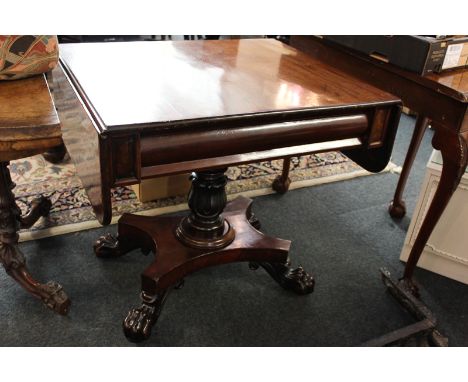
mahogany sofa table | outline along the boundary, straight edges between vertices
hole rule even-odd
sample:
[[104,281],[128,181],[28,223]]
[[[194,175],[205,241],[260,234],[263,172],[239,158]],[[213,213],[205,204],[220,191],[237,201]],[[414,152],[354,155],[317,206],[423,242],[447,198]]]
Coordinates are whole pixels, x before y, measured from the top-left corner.
[[[130,311],[124,321],[124,332],[131,341],[138,341],[148,338],[169,290],[179,285],[185,276],[204,267],[239,261],[249,261],[252,268],[262,267],[283,287],[299,294],[312,293],[315,280],[302,268],[291,268],[288,253],[291,242],[267,236],[258,231],[259,222],[251,212],[251,200],[240,197],[227,205],[224,173],[227,166],[323,151],[340,150],[366,169],[377,172],[385,168],[390,158],[401,108],[400,100],[275,40],[255,39],[251,40],[140,42],[101,44],[69,44],[61,47],[61,63],[54,73],[54,96],[62,126],[63,138],[99,220],[104,225],[111,221],[111,187],[139,183],[142,179],[193,171],[189,200],[190,214],[182,219],[171,217],[148,217],[125,214],[119,219],[117,239],[108,234],[95,243],[95,253],[102,257],[120,256],[136,248],[155,253],[154,261],[142,274],[141,307]],[[136,63],[130,71],[129,58]]]

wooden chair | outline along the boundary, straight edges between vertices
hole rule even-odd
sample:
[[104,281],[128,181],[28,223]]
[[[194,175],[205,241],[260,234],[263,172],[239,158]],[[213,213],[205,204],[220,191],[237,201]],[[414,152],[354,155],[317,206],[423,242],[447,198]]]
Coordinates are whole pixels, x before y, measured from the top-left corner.
[[43,284],[36,281],[30,274],[26,266],[25,258],[18,245],[18,229],[31,227],[41,216],[47,216],[51,207],[51,203],[47,198],[42,197],[32,202],[31,211],[25,216],[21,216],[21,209],[17,206],[13,192],[15,185],[12,181],[8,167],[10,161],[42,153],[52,148],[51,158],[56,160],[64,154],[59,121],[44,74],[29,78],[13,81],[0,81],[0,261],[8,274],[14,279],[27,291],[36,297],[42,300],[47,307],[61,314],[67,314],[69,307],[70,301],[60,285],[53,281]]

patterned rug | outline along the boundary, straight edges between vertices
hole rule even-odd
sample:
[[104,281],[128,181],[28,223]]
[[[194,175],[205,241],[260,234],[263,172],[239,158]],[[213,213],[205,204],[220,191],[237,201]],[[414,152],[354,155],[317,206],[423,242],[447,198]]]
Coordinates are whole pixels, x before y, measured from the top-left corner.
[[[20,231],[20,237],[22,241],[79,231],[100,226],[95,217],[89,201],[78,177],[74,166],[68,157],[59,165],[50,164],[40,155],[11,162],[10,169],[12,178],[16,185],[14,192],[19,206],[26,213],[31,200],[41,195],[49,197],[53,203],[49,217],[40,219],[31,229]],[[291,184],[290,189],[304,187],[357,177],[370,174],[338,152],[329,152],[293,158],[290,172]],[[274,178],[281,173],[282,160],[274,160],[229,168],[227,174],[229,181],[227,187],[228,199],[232,199],[239,194],[251,197],[272,193],[271,184]],[[186,196],[171,197],[143,203],[138,200],[131,187],[119,187],[112,190],[113,218],[112,223],[116,223],[119,217],[125,212],[153,215],[179,211],[187,209]],[[396,166],[391,163],[385,171],[395,170]]]

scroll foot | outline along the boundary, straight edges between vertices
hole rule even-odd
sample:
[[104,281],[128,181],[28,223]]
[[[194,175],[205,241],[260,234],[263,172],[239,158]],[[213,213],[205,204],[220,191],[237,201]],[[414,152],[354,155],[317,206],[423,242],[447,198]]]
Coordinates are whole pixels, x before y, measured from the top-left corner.
[[250,268],[254,270],[261,266],[269,273],[272,278],[280,284],[284,289],[289,290],[297,294],[302,295],[313,293],[315,282],[314,278],[310,275],[300,266],[296,268],[291,268],[289,261],[284,264],[278,263],[269,263],[265,262],[257,263],[252,262],[249,264]]
[[150,337],[152,328],[156,322],[161,312],[161,310],[167,296],[167,291],[165,291],[153,297],[148,296],[142,291],[142,305],[138,308],[130,310],[123,322],[123,328],[126,338],[130,341],[136,343],[146,340]]
[[282,176],[277,176],[279,177],[276,177],[272,184],[272,186],[273,190],[280,194],[285,194],[289,189],[290,184],[291,182],[288,176],[285,180]]
[[49,281],[48,283],[40,286],[41,291],[40,292],[43,303],[50,309],[62,315],[66,315],[69,310],[71,302],[66,294],[63,289],[61,285],[53,281]]
[[0,262],[4,267],[8,275],[11,277],[28,292],[37,298],[41,299],[44,304],[50,309],[62,315],[67,315],[71,303],[64,291],[61,285],[54,281],[50,281],[46,284],[42,284],[35,280],[27,269],[24,255],[16,244],[0,243]]
[[20,225],[22,229],[26,228],[30,228],[40,217],[45,217],[49,214],[52,204],[48,198],[42,196],[35,199],[31,202],[31,209],[29,213],[25,216],[19,218],[20,221]]
[[405,202],[401,200],[401,201],[394,200],[390,202],[388,209],[389,213],[392,217],[396,219],[400,219],[404,217],[406,213],[406,207]]
[[110,258],[117,257],[123,255],[122,251],[120,250],[118,238],[109,233],[107,233],[97,239],[93,246],[94,251],[96,256],[100,258]]

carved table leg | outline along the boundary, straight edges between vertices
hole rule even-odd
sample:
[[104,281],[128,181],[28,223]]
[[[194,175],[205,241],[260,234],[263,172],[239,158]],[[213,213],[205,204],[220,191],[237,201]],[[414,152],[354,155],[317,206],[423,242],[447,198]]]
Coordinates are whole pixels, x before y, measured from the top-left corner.
[[408,258],[403,277],[406,283],[413,285],[413,294],[418,295],[417,287],[412,282],[412,278],[415,267],[432,232],[457,187],[466,168],[468,161],[468,145],[464,137],[455,133],[448,133],[446,130],[441,133],[441,129],[434,125],[436,129],[432,143],[434,148],[440,150],[443,158],[443,164],[441,178],[435,194],[419,231]]
[[111,251],[121,255],[121,247],[126,252],[129,248],[144,247],[156,253],[154,260],[142,274],[142,305],[128,313],[123,323],[125,335],[132,341],[136,342],[148,339],[152,328],[159,316],[169,290],[180,285],[185,276],[206,267],[241,261],[251,262],[262,266],[285,288],[300,294],[311,293],[315,281],[302,268],[290,269],[288,258],[290,242],[268,236],[258,231],[259,223],[251,209],[252,200],[240,197],[226,205],[226,179],[224,169],[199,172],[193,175],[189,200],[190,214],[182,219],[172,216],[156,216],[152,217],[124,214],[119,221],[119,242],[113,241],[106,247],[112,247]]
[[403,193],[411,168],[423,137],[430,120],[426,116],[419,115],[417,119],[411,141],[408,150],[398,182],[394,197],[388,208],[389,212],[392,217],[399,219],[406,215],[406,208],[405,203],[402,198]]
[[53,281],[46,284],[40,284],[32,277],[26,267],[25,258],[18,246],[18,231],[21,225],[32,225],[42,215],[46,214],[50,208],[50,203],[38,202],[28,216],[21,218],[21,212],[15,201],[12,191],[15,185],[11,180],[7,162],[0,162],[0,261],[8,274],[20,284],[23,288],[36,297],[42,300],[47,307],[61,314],[65,314],[69,311],[70,301],[60,285]]
[[98,238],[94,243],[93,247],[95,254],[98,258],[109,258],[120,257],[137,248],[141,249],[142,253],[146,255],[151,252],[156,253],[156,249],[155,244],[148,235],[137,227],[125,223],[125,217],[134,215],[124,213],[118,224],[118,235],[116,236],[108,233]]
[[285,157],[283,160],[283,166],[282,173],[280,176],[276,177],[272,184],[272,189],[278,193],[283,194],[287,192],[289,188],[291,182],[289,178],[290,167],[291,157]]
[[191,178],[192,182],[192,186],[189,195],[188,204],[191,211],[189,215],[183,219],[176,231],[176,235],[181,242],[190,247],[204,249],[211,249],[227,247],[235,238],[235,232],[227,220],[223,217],[222,213],[227,203],[227,200],[225,188],[227,181],[225,174],[226,168],[215,170],[193,173]]
[[123,322],[123,328],[126,338],[132,342],[140,342],[149,338],[151,334],[152,327],[156,322],[160,314],[165,301],[168,294],[169,290],[165,290],[152,296],[147,295],[144,291],[141,294],[142,303],[140,307],[129,311]]
[[58,146],[52,148],[42,154],[44,158],[45,159],[49,162],[55,164],[60,163],[64,158],[67,152],[67,150],[62,140],[62,144]]

